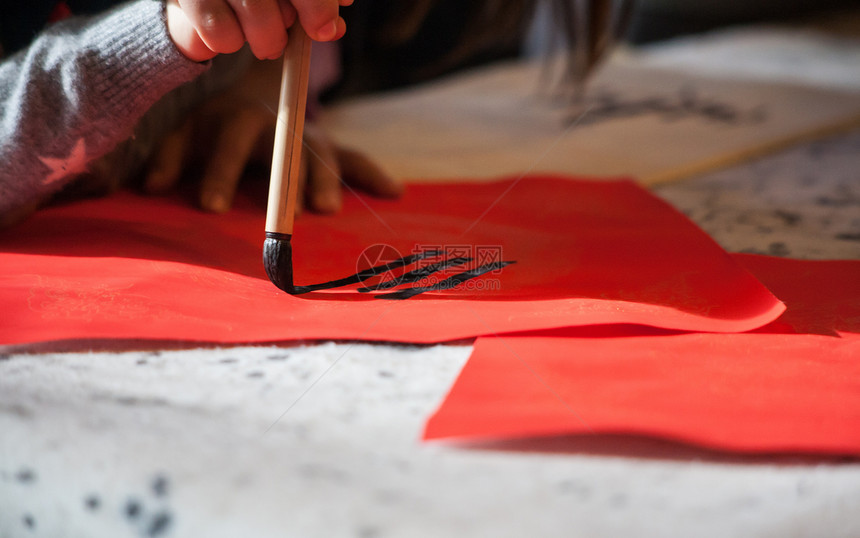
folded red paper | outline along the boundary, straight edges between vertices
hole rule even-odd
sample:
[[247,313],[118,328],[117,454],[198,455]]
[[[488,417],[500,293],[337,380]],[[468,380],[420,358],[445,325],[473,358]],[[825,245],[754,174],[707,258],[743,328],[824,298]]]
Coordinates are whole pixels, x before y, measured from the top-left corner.
[[108,198],[49,208],[0,237],[0,345],[72,339],[146,339],[221,342],[251,342],[302,339],[354,339],[417,342],[436,342],[505,332],[610,323],[636,323],[665,328],[706,331],[745,331],[764,325],[779,315],[784,305],[687,218],[631,181],[593,181],[533,177],[485,184],[411,185],[402,201],[386,201],[347,196],[343,213],[333,217],[304,214],[297,222],[292,245],[297,284],[318,285],[298,297],[285,294],[267,282],[262,265],[263,209],[242,198],[231,213],[220,216],[203,214],[178,199],[145,198],[125,193]]
[[755,452],[805,452],[860,455],[860,261],[802,261],[743,255],[737,257],[788,305],[782,318],[756,331],[742,334],[683,333],[627,325],[558,330],[530,335],[478,338],[472,355],[441,407],[427,423],[425,438],[492,439],[571,434],[608,433],[646,434],[728,450]]

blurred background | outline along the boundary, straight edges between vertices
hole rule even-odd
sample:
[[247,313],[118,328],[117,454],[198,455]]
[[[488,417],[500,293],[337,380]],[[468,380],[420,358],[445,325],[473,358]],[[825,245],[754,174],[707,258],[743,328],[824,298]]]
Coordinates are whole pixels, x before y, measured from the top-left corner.
[[762,22],[796,22],[820,18],[832,23],[847,32],[853,30],[860,35],[860,20],[857,16],[860,11],[860,3],[855,0],[751,0],[747,1],[729,0],[697,0],[693,2],[681,0],[639,0],[628,34],[629,40],[634,43],[642,43],[670,38],[681,35],[711,30],[723,26]]

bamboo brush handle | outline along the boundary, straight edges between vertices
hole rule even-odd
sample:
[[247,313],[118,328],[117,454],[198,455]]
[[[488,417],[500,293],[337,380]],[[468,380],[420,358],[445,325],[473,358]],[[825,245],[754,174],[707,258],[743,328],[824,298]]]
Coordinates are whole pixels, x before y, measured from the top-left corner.
[[309,72],[311,40],[297,21],[289,31],[289,41],[284,58],[270,181],[265,231],[288,235],[292,234],[299,180]]

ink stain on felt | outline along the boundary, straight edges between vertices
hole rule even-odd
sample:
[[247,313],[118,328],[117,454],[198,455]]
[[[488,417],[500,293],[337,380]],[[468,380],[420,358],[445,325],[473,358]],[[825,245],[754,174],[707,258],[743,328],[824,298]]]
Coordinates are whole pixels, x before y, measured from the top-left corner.
[[84,499],[84,506],[90,511],[96,511],[100,508],[101,504],[101,500],[98,496],[93,494],[94,495],[90,495]]
[[123,512],[126,518],[130,520],[135,520],[141,515],[142,509],[140,502],[135,499],[129,499],[126,503]]
[[170,513],[162,510],[154,515],[147,529],[147,536],[154,537],[159,536],[167,532],[172,522],[172,517]]
[[558,484],[558,491],[562,494],[574,496],[580,501],[586,500],[590,497],[592,492],[586,484],[573,480],[565,480]]
[[36,521],[34,517],[30,514],[25,514],[22,518],[22,524],[29,529],[35,529],[36,525]]
[[169,482],[167,478],[163,475],[157,475],[153,480],[152,484],[152,488],[153,494],[157,497],[165,497],[168,493],[169,486]]
[[609,499],[609,505],[613,508],[624,508],[628,503],[628,499],[626,494],[622,493],[617,493],[612,495]]
[[[172,513],[166,509],[161,509],[154,512],[145,510],[142,501],[134,497],[129,497],[123,506],[122,513],[127,522],[137,528],[139,534],[143,536],[155,537],[165,535],[170,529],[174,520]],[[170,487],[169,479],[163,473],[154,476],[150,484],[150,490],[154,498],[163,499],[168,496]]]
[[357,535],[361,538],[376,538],[381,536],[381,531],[379,528],[371,526],[367,526],[357,529]]
[[[170,511],[166,509],[158,510],[149,517],[142,519],[145,514],[142,503],[137,499],[132,497],[127,499],[121,510],[122,516],[130,523],[136,525],[139,535],[153,537],[162,536],[169,531],[175,518]],[[152,495],[156,498],[165,498],[169,492],[170,483],[166,476],[159,474],[154,476],[150,485]],[[91,493],[82,498],[82,507],[86,510],[94,513],[100,511],[103,505],[102,497],[95,493]],[[14,476],[19,482],[28,483],[35,480],[35,472],[27,468],[18,471]],[[21,517],[21,524],[30,531],[34,531],[37,526],[36,517],[31,513],[24,513]]]
[[23,468],[16,473],[15,478],[17,481],[23,484],[29,484],[35,482],[36,478],[36,473],[31,469],[27,468]]

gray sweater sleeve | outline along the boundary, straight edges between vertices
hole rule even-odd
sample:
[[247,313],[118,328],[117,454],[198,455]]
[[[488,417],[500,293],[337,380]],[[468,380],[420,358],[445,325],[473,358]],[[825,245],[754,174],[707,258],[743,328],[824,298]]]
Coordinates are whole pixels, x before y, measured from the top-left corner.
[[136,0],[98,16],[72,18],[49,27],[26,49],[0,62],[0,211],[0,215],[57,191],[76,176],[86,171],[88,164],[108,153],[121,141],[128,138],[140,117],[165,94],[206,71],[207,65],[189,61],[176,49],[166,31],[163,2],[159,0]]

